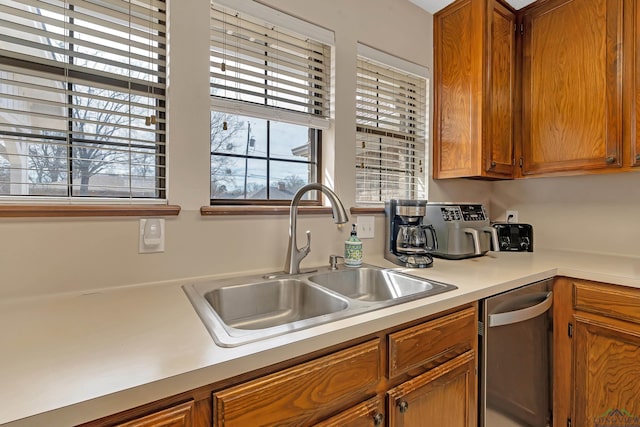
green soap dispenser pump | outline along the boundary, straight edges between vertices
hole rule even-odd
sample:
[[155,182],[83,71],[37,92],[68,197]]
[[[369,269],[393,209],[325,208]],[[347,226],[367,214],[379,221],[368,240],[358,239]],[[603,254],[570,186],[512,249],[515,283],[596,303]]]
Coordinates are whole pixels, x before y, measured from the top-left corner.
[[345,265],[349,267],[358,267],[362,265],[363,252],[362,248],[362,244],[361,240],[357,236],[356,224],[352,224],[352,228],[349,239],[345,241],[345,253],[344,257],[345,261]]

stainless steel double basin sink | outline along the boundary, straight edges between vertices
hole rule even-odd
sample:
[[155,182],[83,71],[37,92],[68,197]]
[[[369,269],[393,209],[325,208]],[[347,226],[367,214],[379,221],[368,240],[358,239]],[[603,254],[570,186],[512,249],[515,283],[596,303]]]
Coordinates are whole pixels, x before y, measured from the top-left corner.
[[392,270],[368,266],[349,268],[332,271],[328,269],[299,275],[284,275],[266,279],[262,277],[246,277],[183,285],[184,290],[199,316],[217,344],[224,347],[232,347],[272,337],[417,299],[423,298],[456,289],[456,286],[418,278]]

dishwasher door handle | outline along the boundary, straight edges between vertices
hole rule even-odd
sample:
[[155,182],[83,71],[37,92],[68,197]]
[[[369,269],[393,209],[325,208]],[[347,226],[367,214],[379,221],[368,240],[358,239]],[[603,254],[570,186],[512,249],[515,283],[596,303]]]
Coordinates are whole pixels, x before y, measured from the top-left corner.
[[524,308],[511,311],[505,311],[489,314],[488,319],[488,327],[502,326],[525,321],[538,316],[544,313],[552,306],[553,300],[553,292],[550,291],[520,296],[508,301],[497,308],[502,308],[508,310],[509,307],[520,306],[525,303],[530,302],[535,302],[535,305]]

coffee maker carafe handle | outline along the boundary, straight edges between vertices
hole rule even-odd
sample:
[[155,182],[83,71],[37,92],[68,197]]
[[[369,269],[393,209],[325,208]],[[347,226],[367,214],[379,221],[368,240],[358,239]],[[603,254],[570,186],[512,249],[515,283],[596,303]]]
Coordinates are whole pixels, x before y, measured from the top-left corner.
[[[420,227],[425,230],[424,232],[426,241],[425,244],[425,249],[428,251],[434,251],[438,249],[438,245],[436,233],[434,228],[433,225],[423,225]],[[426,239],[426,229],[428,229],[432,237],[432,241],[434,243],[430,246],[428,243],[428,239]]]
[[492,251],[499,251],[500,249],[499,240],[497,231],[494,227],[490,226],[487,226],[482,229],[483,232],[488,233],[490,234],[491,238],[491,243]]
[[470,234],[472,238],[474,247],[474,255],[482,255],[482,253],[480,247],[480,242],[478,230],[473,228],[464,228],[463,230],[466,234]]

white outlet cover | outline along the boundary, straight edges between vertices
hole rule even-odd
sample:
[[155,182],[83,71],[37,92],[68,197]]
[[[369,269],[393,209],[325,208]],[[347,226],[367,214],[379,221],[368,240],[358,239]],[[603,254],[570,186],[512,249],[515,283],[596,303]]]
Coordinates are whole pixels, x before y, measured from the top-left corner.
[[162,218],[151,218],[149,219],[140,219],[139,226],[139,253],[153,253],[164,252],[165,248],[165,220]]

